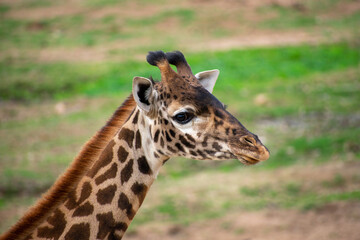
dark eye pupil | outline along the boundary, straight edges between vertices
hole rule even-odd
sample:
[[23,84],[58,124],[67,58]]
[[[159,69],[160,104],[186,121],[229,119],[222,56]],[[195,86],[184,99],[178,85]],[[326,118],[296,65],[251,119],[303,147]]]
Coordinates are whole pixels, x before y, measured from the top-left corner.
[[179,121],[183,121],[187,119],[187,115],[185,113],[181,113],[176,115],[176,119]]
[[178,123],[185,124],[189,122],[193,117],[193,115],[189,113],[183,112],[181,113],[176,114],[174,118]]

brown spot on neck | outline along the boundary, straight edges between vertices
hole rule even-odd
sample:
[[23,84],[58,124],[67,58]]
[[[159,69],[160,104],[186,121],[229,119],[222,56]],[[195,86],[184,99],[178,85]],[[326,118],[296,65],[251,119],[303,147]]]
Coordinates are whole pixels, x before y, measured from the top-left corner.
[[88,200],[87,202],[75,209],[74,213],[73,213],[72,217],[83,216],[87,216],[93,213],[94,209],[94,206],[90,204],[90,203]]
[[137,124],[138,122],[139,111],[137,111],[132,121],[133,124]]
[[90,224],[88,223],[81,223],[77,224],[74,224],[65,235],[65,240],[88,240],[90,237]]
[[147,159],[143,156],[138,159],[138,166],[141,173],[146,174],[150,174],[148,175],[152,174],[152,171],[148,163]]
[[91,178],[93,178],[100,169],[111,163],[111,162],[113,158],[113,148],[115,145],[115,141],[113,140],[111,140],[101,154],[98,161],[96,161],[92,168],[89,171],[87,175]]
[[133,159],[130,159],[124,168],[122,169],[121,174],[121,183],[123,184],[129,180],[132,175],[133,171]]
[[115,195],[115,192],[117,188],[115,184],[113,184],[103,189],[99,190],[97,194],[96,193],[98,203],[102,205],[108,204],[112,204],[111,203]]
[[39,228],[38,230],[38,234],[37,236],[41,238],[52,239],[59,239],[65,228],[66,227],[65,214],[58,209],[57,208],[52,215],[48,217],[47,222],[53,227],[47,227],[49,226]]
[[96,215],[96,218],[99,222],[99,226],[96,238],[99,239],[105,239],[106,236],[108,236],[108,239],[121,239],[121,237],[118,237],[115,232],[116,230],[124,232],[127,230],[128,226],[126,223],[122,222],[116,222],[111,211],[107,213],[99,214]]
[[81,188],[81,191],[79,200],[77,200],[76,194],[76,190],[74,190],[68,194],[68,199],[65,204],[66,207],[70,210],[74,209],[76,207],[86,200],[90,195],[92,191],[92,188],[89,182],[84,182]]
[[134,135],[134,131],[126,128],[122,128],[119,133],[119,136],[118,137],[126,142],[127,142],[128,145],[131,149],[133,145]]
[[126,160],[129,154],[127,150],[122,146],[120,146],[118,150],[118,158],[121,163],[124,163]]
[[130,202],[127,196],[123,193],[121,193],[119,199],[118,203],[118,207],[123,210],[124,210],[129,219],[132,220],[135,215],[136,212],[133,210],[133,206]]
[[110,168],[111,169],[109,169],[104,173],[96,178],[95,181],[96,184],[99,185],[105,181],[109,179],[115,178],[116,176],[117,171],[118,169],[118,165],[115,163],[113,163]]
[[133,192],[138,198],[140,205],[141,205],[147,193],[148,189],[148,188],[145,184],[137,182],[135,182],[131,188],[131,189]]
[[140,149],[142,146],[141,139],[141,135],[139,130],[137,130],[136,134],[135,143],[135,147],[136,149]]

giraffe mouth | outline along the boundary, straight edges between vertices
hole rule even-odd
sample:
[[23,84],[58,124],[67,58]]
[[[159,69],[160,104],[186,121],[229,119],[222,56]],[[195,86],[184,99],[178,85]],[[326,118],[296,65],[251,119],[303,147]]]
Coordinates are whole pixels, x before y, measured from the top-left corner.
[[260,162],[260,160],[247,156],[243,155],[239,155],[241,156],[238,156],[238,160],[245,165],[252,165],[256,164]]

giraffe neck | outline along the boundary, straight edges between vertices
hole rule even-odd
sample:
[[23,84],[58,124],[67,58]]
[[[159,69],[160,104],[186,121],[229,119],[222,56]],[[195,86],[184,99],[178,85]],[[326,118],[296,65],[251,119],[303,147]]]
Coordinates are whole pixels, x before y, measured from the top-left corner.
[[157,176],[158,172],[164,161],[168,159],[166,156],[161,156],[154,154],[154,147],[151,135],[151,120],[145,117],[137,107],[133,113],[115,136],[108,144],[99,158],[88,172],[81,180],[74,191],[71,192],[66,199],[49,217],[49,218],[36,228],[32,235],[33,238],[70,239],[121,239],[126,230],[142,203],[148,190]]

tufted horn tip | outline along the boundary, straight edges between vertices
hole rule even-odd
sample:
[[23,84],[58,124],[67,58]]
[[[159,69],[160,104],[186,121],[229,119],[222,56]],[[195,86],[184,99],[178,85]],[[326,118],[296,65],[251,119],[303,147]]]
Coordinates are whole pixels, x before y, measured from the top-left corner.
[[165,53],[162,51],[150,51],[148,54],[146,59],[148,63],[154,66],[158,66],[161,63],[168,60],[167,59]]
[[166,53],[166,57],[169,63],[172,64],[176,66],[180,63],[188,64],[187,63],[187,62],[183,54],[179,51],[174,51],[172,52],[168,52]]
[[166,57],[166,54],[162,51],[150,51],[147,56],[147,62],[152,65],[155,66],[157,66],[160,70],[162,78],[162,80],[166,80],[165,81],[170,78],[176,74],[174,70],[171,68],[169,63]]
[[183,54],[179,51],[174,51],[172,52],[168,52],[166,53],[166,57],[169,63],[176,66],[177,70],[180,75],[193,75],[191,69],[186,60]]

